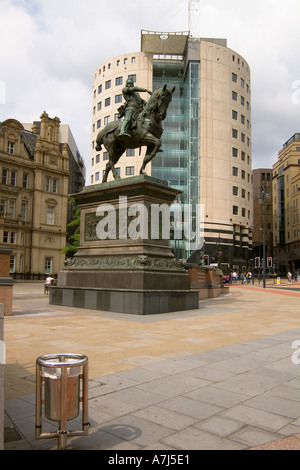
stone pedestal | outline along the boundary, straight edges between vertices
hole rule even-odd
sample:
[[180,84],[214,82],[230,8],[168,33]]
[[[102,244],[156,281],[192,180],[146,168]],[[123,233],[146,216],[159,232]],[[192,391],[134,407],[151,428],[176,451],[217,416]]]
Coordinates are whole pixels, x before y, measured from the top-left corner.
[[4,308],[4,315],[7,316],[12,315],[12,309],[13,287],[13,280],[10,276],[10,256],[12,249],[4,247],[0,247],[0,303],[2,303]]
[[59,274],[57,286],[50,289],[49,302],[53,304],[127,313],[142,314],[160,313],[179,310],[198,308],[198,297],[190,289],[190,277],[181,263],[174,258],[169,246],[170,213],[169,209],[179,192],[160,180],[143,175],[93,186],[87,187],[81,193],[73,195],[81,211],[80,246],[75,256]]
[[218,269],[214,267],[206,266],[197,266],[193,267],[189,267],[188,271],[191,279],[191,288],[199,293],[199,301],[208,298],[213,298],[217,297],[221,294],[228,292],[228,287],[224,287],[223,282],[223,273]]

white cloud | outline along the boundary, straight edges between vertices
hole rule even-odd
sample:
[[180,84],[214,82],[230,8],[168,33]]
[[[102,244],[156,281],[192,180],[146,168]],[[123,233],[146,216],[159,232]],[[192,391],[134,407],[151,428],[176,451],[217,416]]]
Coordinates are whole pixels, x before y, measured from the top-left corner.
[[[70,0],[0,0],[1,7],[0,26],[0,81],[1,87],[0,120],[13,117],[23,122],[30,122],[37,119],[45,109],[50,116],[58,116],[63,123],[68,123],[88,168],[90,164],[92,89],[93,74],[98,65],[108,58],[124,53],[140,51],[140,33],[142,29],[161,31],[188,31],[188,0],[126,0],[115,2],[108,0],[87,0],[81,3]],[[278,0],[254,0],[250,3],[243,0],[193,0],[190,18],[193,36],[227,38],[229,47],[242,55],[250,66],[252,81],[252,139],[254,167],[272,165],[282,145],[290,136],[299,131],[300,104],[292,99],[295,90],[291,87],[300,77],[300,64],[298,60],[300,37],[298,22],[300,15],[300,3],[296,0],[287,0],[283,3]]]

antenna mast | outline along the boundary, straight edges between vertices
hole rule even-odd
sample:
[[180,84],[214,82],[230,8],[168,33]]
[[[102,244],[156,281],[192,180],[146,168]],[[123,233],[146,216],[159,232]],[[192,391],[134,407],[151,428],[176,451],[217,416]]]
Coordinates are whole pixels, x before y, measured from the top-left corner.
[[188,26],[190,34],[193,35],[191,34],[192,24],[192,12],[200,10],[198,8],[200,1],[201,0],[188,0]]

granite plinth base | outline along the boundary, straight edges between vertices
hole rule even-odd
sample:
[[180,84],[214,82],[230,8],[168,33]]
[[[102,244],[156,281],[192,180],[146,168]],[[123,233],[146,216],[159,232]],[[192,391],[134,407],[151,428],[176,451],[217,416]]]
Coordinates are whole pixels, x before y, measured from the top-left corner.
[[49,297],[49,304],[56,305],[111,312],[141,315],[159,314],[177,311],[182,311],[195,309],[199,307],[198,293],[191,291],[158,291],[109,289],[73,287],[57,287],[55,286],[50,288]]

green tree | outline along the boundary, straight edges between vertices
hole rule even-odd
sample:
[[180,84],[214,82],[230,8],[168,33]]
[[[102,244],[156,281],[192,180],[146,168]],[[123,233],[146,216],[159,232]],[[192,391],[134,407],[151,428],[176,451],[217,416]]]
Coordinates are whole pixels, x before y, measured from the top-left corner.
[[80,210],[77,206],[74,198],[70,198],[69,203],[73,210],[73,216],[71,221],[67,225],[67,245],[62,249],[62,253],[66,255],[67,259],[73,257],[77,251],[80,241]]

